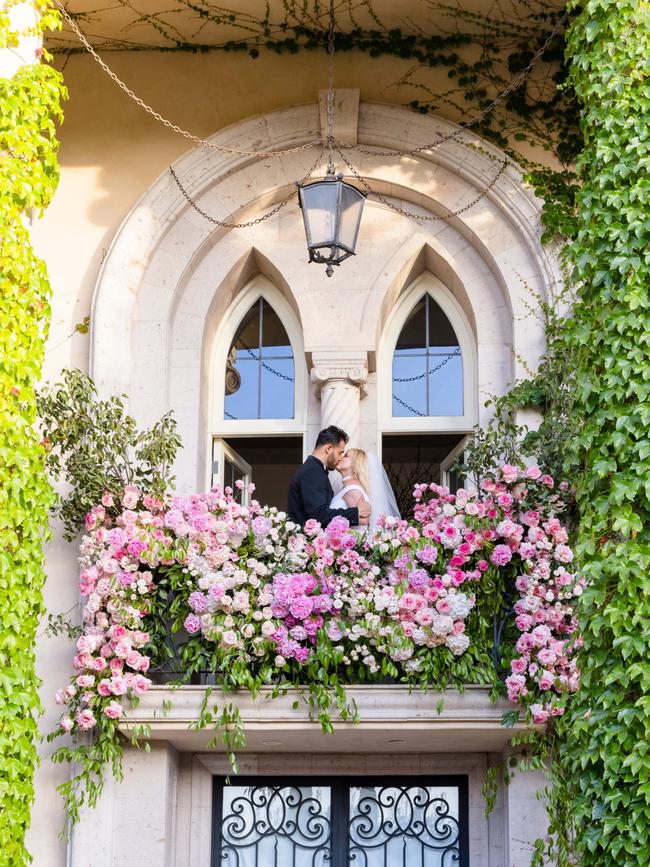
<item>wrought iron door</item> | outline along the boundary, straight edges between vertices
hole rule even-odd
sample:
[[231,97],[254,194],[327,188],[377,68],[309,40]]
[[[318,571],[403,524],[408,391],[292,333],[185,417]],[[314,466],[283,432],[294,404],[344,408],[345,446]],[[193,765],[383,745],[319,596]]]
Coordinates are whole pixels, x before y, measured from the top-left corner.
[[469,867],[467,778],[462,776],[400,777],[379,778],[231,777],[229,786],[222,777],[214,779],[212,867],[453,867]]

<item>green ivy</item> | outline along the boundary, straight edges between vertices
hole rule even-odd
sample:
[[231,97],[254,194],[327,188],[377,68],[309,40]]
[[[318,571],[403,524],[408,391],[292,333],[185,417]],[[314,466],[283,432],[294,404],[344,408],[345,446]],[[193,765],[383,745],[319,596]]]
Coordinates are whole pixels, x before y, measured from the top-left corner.
[[650,865],[650,859],[650,523],[650,231],[650,3],[638,0],[584,0],[567,42],[573,86],[582,106],[581,126],[586,144],[577,168],[583,185],[576,195],[577,233],[568,250],[578,294],[568,341],[577,362],[576,412],[582,420],[571,457],[577,486],[579,558],[590,586],[582,599],[582,685],[559,743],[562,805],[574,824],[576,858],[581,867]]
[[[44,263],[34,255],[26,220],[29,215],[40,213],[50,202],[58,180],[54,118],[61,118],[60,103],[65,94],[60,74],[44,63],[21,67],[12,79],[0,79],[0,343],[0,612],[0,863],[19,867],[31,861],[24,844],[33,798],[33,774],[36,761],[37,717],[40,711],[34,651],[36,630],[42,610],[43,561],[42,542],[47,533],[48,510],[53,494],[44,470],[44,455],[35,426],[36,415],[35,386],[40,377],[50,312],[50,289]],[[12,32],[6,11],[0,17],[0,47],[15,46],[19,35]],[[46,4],[37,3],[42,15],[39,28],[52,27],[56,20]]]

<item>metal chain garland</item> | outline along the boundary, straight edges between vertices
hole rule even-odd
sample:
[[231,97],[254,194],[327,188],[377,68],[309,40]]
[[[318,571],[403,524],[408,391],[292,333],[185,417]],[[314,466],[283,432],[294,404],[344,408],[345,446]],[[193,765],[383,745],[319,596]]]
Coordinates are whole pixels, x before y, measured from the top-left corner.
[[[172,177],[183,196],[194,210],[211,223],[220,227],[231,229],[238,229],[250,227],[263,222],[278,213],[297,193],[297,189],[291,191],[289,195],[270,210],[266,214],[245,222],[235,223],[217,219],[208,214],[196,204],[194,200],[185,188],[172,167],[170,165],[169,170]],[[324,149],[321,145],[317,159],[300,182],[301,185],[306,182],[312,175],[322,158]]]
[[509,157],[504,157],[499,170],[484,190],[473,200],[461,208],[440,215],[432,214],[424,215],[416,214],[393,203],[387,198],[373,189],[366,180],[349,161],[341,150],[337,148],[340,157],[350,170],[353,176],[368,193],[373,196],[388,208],[401,215],[422,222],[432,222],[438,220],[448,220],[459,216],[472,208],[490,192],[505,171],[510,161]]
[[221,145],[197,136],[166,118],[137,96],[110,68],[103,60],[69,14],[60,0],[52,0],[85,48],[102,69],[126,95],[151,116],[169,129],[200,146],[205,146],[227,154],[263,158],[298,152],[322,145],[322,140],[320,139],[302,145],[276,150],[257,151],[251,150],[242,150]]

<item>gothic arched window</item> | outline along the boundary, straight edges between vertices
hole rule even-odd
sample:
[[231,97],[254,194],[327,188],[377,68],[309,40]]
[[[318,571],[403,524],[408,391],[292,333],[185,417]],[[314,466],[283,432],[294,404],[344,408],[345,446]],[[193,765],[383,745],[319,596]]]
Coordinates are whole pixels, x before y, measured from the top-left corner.
[[464,416],[463,358],[459,341],[451,322],[439,304],[427,292],[417,302],[404,323],[396,343],[392,363],[392,416],[416,418],[439,416],[449,417]]
[[269,302],[260,296],[252,305],[240,323],[231,344],[226,361],[224,401],[224,418],[230,420],[271,419],[293,419],[295,415],[295,370],[293,349],[285,327]]

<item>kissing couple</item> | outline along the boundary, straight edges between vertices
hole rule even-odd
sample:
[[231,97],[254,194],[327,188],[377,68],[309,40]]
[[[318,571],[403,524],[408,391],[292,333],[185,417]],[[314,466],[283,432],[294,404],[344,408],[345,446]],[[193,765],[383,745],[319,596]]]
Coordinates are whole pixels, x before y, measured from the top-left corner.
[[[291,478],[288,495],[288,515],[293,522],[302,526],[310,519],[318,521],[325,528],[336,516],[343,516],[354,529],[373,530],[380,515],[400,517],[392,488],[384,469],[377,455],[357,448],[346,449],[349,437],[341,428],[332,425],[320,431],[313,451]],[[342,478],[343,486],[335,495],[330,481],[329,472],[337,469]]]

